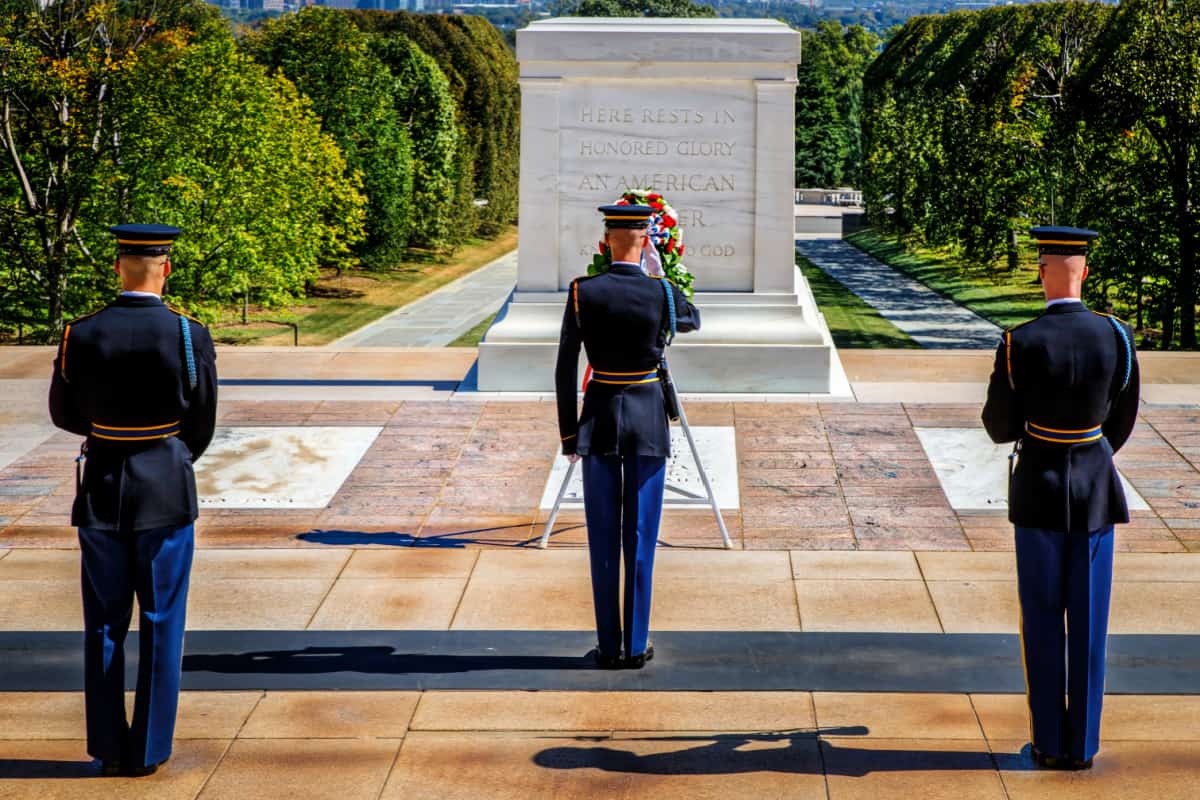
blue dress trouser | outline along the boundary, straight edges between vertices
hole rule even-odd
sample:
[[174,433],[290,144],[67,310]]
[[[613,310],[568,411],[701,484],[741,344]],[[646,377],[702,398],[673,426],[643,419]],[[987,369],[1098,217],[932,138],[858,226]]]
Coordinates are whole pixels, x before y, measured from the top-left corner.
[[1111,525],[1085,536],[1035,528],[1016,527],[1016,552],[1021,613],[1021,632],[1033,747],[1049,756],[1087,760],[1098,752],[1104,690],[1106,646],[1112,576],[1114,533]]
[[[626,657],[644,654],[648,642],[654,559],[662,510],[665,481],[665,458],[638,456],[586,456],[583,460],[584,497],[594,603],[599,651],[606,656],[619,655],[623,644]],[[622,555],[625,569],[623,631],[620,598],[620,574]]]
[[[131,767],[149,766],[166,760],[171,755],[180,684],[188,584],[194,548],[193,527],[163,528],[124,534],[80,527],[79,532],[82,560],[82,582],[85,635],[85,698],[88,751],[93,757]],[[139,604],[139,662],[132,724],[127,722],[124,699],[125,681],[124,641],[130,627],[134,595]]]

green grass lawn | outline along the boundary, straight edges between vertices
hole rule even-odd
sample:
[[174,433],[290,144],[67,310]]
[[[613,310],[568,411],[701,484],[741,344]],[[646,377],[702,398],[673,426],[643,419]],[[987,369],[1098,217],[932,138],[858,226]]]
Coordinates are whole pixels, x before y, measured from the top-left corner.
[[371,271],[362,270],[344,271],[339,277],[329,270],[318,282],[316,292],[299,306],[282,310],[251,309],[247,325],[241,325],[240,309],[228,309],[211,329],[215,340],[223,344],[290,345],[294,339],[292,329],[274,323],[288,321],[299,324],[299,344],[304,345],[323,345],[351,332],[495,260],[516,247],[517,232],[515,226],[511,226],[494,239],[470,241],[445,261],[410,261],[397,264],[392,269]]
[[480,342],[491,325],[495,318],[496,314],[493,314],[459,337],[447,345],[450,347],[476,347]]
[[885,318],[876,310],[836,280],[802,256],[796,255],[797,264],[805,276],[814,294],[815,299],[828,324],[836,346],[840,348],[920,348],[919,344]]
[[947,252],[923,247],[907,246],[895,238],[882,236],[874,231],[866,230],[846,236],[846,241],[868,254],[917,280],[951,300],[1005,328],[1038,316],[1044,308],[1044,297],[1037,276],[1037,263],[1023,263],[1015,273],[995,272],[967,268]]

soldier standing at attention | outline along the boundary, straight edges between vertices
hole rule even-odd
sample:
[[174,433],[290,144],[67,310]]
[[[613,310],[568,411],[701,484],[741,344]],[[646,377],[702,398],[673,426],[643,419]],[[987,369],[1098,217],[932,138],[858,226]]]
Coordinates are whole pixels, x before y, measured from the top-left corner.
[[[217,384],[213,343],[205,327],[168,307],[161,298],[171,267],[168,254],[179,229],[158,225],[120,225],[109,229],[117,235],[119,255],[115,267],[125,291],[104,309],[66,325],[55,363],[49,399],[51,417],[58,427],[85,437],[71,522],[79,529],[85,635],[85,695],[88,753],[101,761],[103,775],[148,776],[171,755],[180,681],[188,581],[193,552],[193,524],[199,512],[192,464],[204,451],[214,434]],[[126,720],[124,644],[136,595],[139,607],[139,664],[132,724]]]
[[1088,310],[1081,300],[1081,284],[1087,276],[1086,253],[1095,231],[1061,227],[1042,227],[1031,230],[1038,243],[1040,271],[1047,306],[1042,316],[1007,330],[998,348],[982,419],[994,442],[1015,442],[1016,463],[1010,477],[1009,518],[1014,524],[1024,666],[1031,723],[1032,754],[1039,766],[1055,769],[1088,769],[1098,749],[1104,686],[1106,643],[1112,573],[1114,524],[1129,522],[1125,494],[1112,459],[1134,429],[1139,397],[1139,374],[1131,327],[1113,317]]
[[[648,277],[639,266],[643,249],[650,246],[646,231],[655,209],[647,206],[614,205],[601,207],[606,226],[605,238],[612,255],[612,267],[604,274],[572,281],[565,311],[556,368],[558,415],[563,452],[574,463],[582,457],[585,507],[598,644],[595,657],[600,668],[640,668],[654,656],[648,640],[654,558],[663,503],[666,459],[670,449],[670,435],[659,371],[668,337],[672,304],[678,332],[694,331],[700,327],[699,312],[667,278]],[[578,361],[582,342],[594,374],[587,387],[581,415],[577,416]],[[623,618],[619,588],[622,549],[625,571]]]

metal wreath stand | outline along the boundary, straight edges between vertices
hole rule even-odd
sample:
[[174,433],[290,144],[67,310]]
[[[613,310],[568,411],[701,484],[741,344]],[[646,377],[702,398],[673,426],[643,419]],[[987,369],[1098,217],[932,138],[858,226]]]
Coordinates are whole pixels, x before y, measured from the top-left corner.
[[[733,548],[719,505],[702,461],[683,406],[668,369],[667,385],[663,390],[675,392],[680,424],[687,440],[705,492],[703,496],[666,482],[664,492],[664,505],[710,505],[726,550]],[[548,518],[538,546],[541,550],[546,548],[577,463],[570,463],[556,497],[554,505]],[[668,307],[670,311],[670,334],[666,343],[668,348],[675,335],[675,323],[674,304],[669,282],[663,279],[663,285],[668,294]],[[663,368],[667,367],[664,354]],[[588,382],[585,374],[584,388]],[[676,495],[668,497],[667,491]],[[588,374],[592,371],[589,365]]]

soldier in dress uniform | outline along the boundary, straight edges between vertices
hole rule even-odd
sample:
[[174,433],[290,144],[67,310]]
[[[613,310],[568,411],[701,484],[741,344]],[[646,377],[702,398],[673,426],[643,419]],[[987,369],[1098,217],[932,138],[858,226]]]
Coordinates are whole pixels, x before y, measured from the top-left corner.
[[1115,524],[1129,522],[1125,495],[1112,459],[1134,429],[1139,397],[1139,374],[1131,327],[1114,317],[1089,310],[1081,300],[1081,286],[1088,273],[1086,253],[1097,232],[1069,227],[1034,227],[1047,306],[1041,316],[1007,330],[999,344],[982,419],[994,442],[1015,442],[1009,494],[1010,520],[1014,523],[1023,651],[1034,758],[1042,768],[1089,769],[1099,745]]
[[[655,210],[649,206],[614,205],[601,207],[606,227],[605,238],[612,255],[612,267],[605,273],[572,281],[564,315],[556,371],[558,414],[563,452],[574,462],[582,458],[585,506],[598,643],[595,657],[602,668],[640,668],[654,656],[648,638],[654,558],[663,501],[666,459],[670,449],[669,426],[659,374],[667,341],[670,310],[667,302],[673,303],[679,332],[695,331],[700,325],[699,312],[666,277],[649,277],[640,266],[642,253],[649,245],[646,229]],[[577,414],[578,361],[581,342],[594,373],[586,389],[581,416]],[[621,611],[620,573],[622,550],[625,570],[623,617]]]
[[[122,225],[109,228],[117,237],[119,255],[115,265],[124,290],[113,303],[66,326],[55,362],[49,401],[51,417],[58,427],[86,437],[77,468],[77,493],[71,516],[80,538],[85,639],[85,694],[88,753],[101,761],[104,775],[148,775],[171,755],[180,679],[188,581],[193,552],[193,524],[198,512],[193,463],[210,443],[214,432],[217,386],[214,346],[206,327],[166,305],[161,296],[170,267],[169,251],[180,230],[162,225]],[[139,663],[132,723],[126,720],[124,644],[136,595],[139,607]]]

